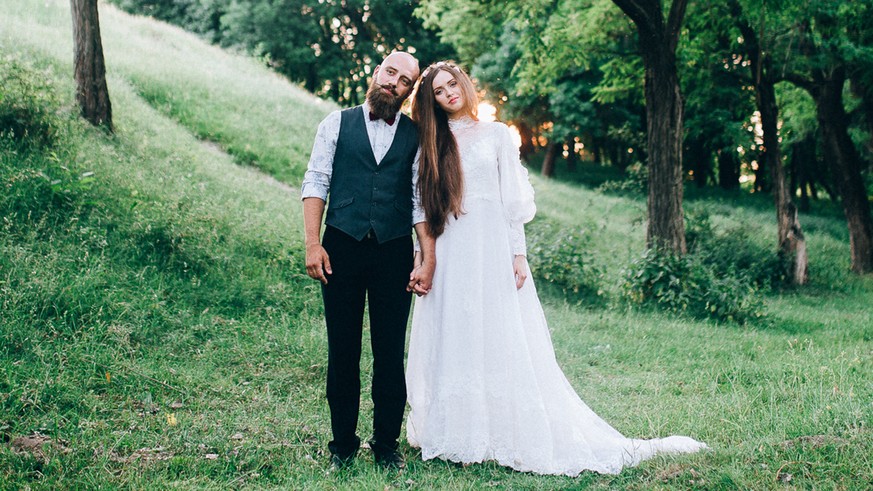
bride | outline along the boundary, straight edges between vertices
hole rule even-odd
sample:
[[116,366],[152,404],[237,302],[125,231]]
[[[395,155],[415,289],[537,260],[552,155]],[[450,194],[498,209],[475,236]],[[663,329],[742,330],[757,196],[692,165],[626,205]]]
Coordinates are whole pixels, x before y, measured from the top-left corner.
[[428,226],[436,241],[436,268],[431,292],[416,299],[409,348],[407,376],[409,412],[407,423],[408,443],[421,449],[423,459],[439,458],[466,464],[491,460],[520,471],[574,476],[585,470],[613,474],[657,453],[696,452],[707,445],[684,436],[645,440],[626,438],[598,416],[576,394],[556,362],[548,328],[526,261],[524,224],[535,216],[534,193],[506,125],[476,120],[478,101],[473,83],[465,72],[448,62],[439,62],[425,69],[413,100],[412,115],[419,125],[421,154],[419,188]]

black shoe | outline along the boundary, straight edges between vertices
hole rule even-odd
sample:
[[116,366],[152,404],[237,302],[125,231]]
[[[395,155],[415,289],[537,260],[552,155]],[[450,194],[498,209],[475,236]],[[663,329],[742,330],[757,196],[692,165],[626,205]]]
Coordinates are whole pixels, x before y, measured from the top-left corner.
[[378,450],[374,450],[374,459],[377,464],[387,469],[401,469],[405,468],[405,461],[401,454],[395,449],[382,449]]
[[357,451],[350,454],[343,456],[336,454],[331,454],[330,461],[332,470],[338,471],[346,468],[350,466],[353,462],[355,458]]

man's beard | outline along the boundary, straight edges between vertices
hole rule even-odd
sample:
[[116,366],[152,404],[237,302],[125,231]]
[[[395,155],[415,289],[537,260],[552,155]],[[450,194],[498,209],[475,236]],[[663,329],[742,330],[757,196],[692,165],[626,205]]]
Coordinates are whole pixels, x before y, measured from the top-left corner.
[[[395,89],[389,85],[384,86],[377,84],[374,79],[368,90],[366,96],[371,112],[377,117],[383,119],[389,119],[394,117],[402,105],[405,98],[395,95]],[[387,94],[381,89],[386,88],[391,90],[393,94]]]

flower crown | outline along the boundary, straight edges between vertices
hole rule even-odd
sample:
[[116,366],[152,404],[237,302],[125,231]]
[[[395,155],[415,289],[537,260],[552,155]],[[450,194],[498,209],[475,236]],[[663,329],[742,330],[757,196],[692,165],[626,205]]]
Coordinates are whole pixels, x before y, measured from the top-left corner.
[[442,67],[446,67],[454,69],[458,69],[456,65],[450,62],[440,61],[429,65],[421,75],[422,79],[428,76],[431,71],[438,69]]

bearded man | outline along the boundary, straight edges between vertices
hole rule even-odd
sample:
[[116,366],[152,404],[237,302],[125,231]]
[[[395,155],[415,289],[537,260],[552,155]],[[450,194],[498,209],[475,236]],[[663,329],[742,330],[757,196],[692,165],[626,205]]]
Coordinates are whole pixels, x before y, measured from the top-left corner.
[[[421,296],[430,290],[435,265],[434,242],[428,234],[416,187],[418,136],[414,123],[399,110],[419,75],[418,61],[406,52],[392,52],[375,69],[364,105],[331,113],[320,123],[302,187],[307,274],[321,282],[328,341],[327,397],[330,410],[333,439],[328,443],[333,468],[343,468],[353,461],[361,444],[356,432],[360,403],[360,363],[365,300],[368,304],[373,365],[372,392],[373,406],[373,438],[369,443],[377,464],[397,468],[405,465],[397,446],[406,402],[404,363],[405,336],[412,291]],[[421,248],[421,256],[414,256],[411,232],[414,226]],[[322,218],[327,203],[324,237],[320,237]]]

